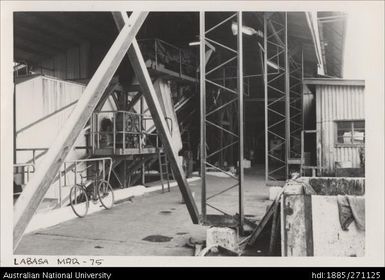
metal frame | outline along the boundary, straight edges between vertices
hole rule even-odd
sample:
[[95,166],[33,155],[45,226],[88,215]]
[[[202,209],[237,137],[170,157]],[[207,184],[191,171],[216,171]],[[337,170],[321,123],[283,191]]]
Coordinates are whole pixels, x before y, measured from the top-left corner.
[[[187,80],[191,82],[196,82],[195,77],[189,74],[195,73],[196,65],[192,65],[184,62],[184,54],[183,54],[186,50],[180,48],[172,44],[157,38],[154,39],[143,39],[137,40],[139,46],[146,44],[150,47],[152,47],[153,52],[152,54],[154,59],[151,63],[151,65],[149,68],[165,73],[178,78]],[[171,69],[164,63],[166,62],[161,63],[162,59],[161,58],[161,49],[167,49],[176,53],[178,58],[178,69],[174,68],[175,69]],[[185,71],[185,68],[189,68],[188,67],[192,68],[190,73]],[[147,58],[148,53],[143,53],[144,57]],[[194,56],[194,54],[192,53],[189,55]]]
[[[263,62],[265,93],[265,179],[267,185],[282,185],[286,179],[288,174],[288,168],[287,164],[289,143],[288,138],[288,123],[287,118],[289,109],[289,89],[290,85],[289,76],[289,71],[287,71],[288,58],[287,39],[287,14],[284,12],[284,20],[280,18],[281,13],[275,13],[267,14],[264,14],[264,45],[263,49],[264,57]],[[271,141],[277,139],[277,145],[271,148]],[[269,71],[270,67],[275,70]]]
[[[277,12],[273,13],[265,13],[264,18],[264,44],[263,51],[264,57],[263,62],[265,93],[265,177],[266,185],[283,185],[289,176],[290,170],[292,165],[299,166],[301,163],[301,132],[303,129],[303,92],[302,88],[303,82],[303,57],[300,63],[296,62],[290,55],[288,37],[288,32],[287,23],[288,17],[287,13]],[[272,147],[272,140],[277,140],[277,145]],[[270,68],[275,69],[270,72]]]
[[[228,217],[238,218],[236,222],[241,230],[243,229],[244,218],[243,201],[243,182],[244,178],[243,169],[243,91],[244,84],[243,77],[243,51],[242,24],[238,24],[238,32],[235,38],[236,40],[237,50],[212,38],[212,32],[218,28],[223,27],[229,20],[235,20],[239,23],[242,23],[242,12],[235,12],[209,29],[206,25],[206,18],[211,17],[210,13],[200,12],[200,104],[201,124],[200,155],[202,184],[201,207],[201,216],[202,222],[208,224],[212,223],[215,215],[207,215],[207,206]],[[237,213],[229,214],[227,209],[221,209],[208,202],[209,200],[235,188],[238,187],[239,198],[238,202],[239,208]],[[222,190],[208,196],[209,187],[207,183],[206,172],[208,168],[214,169],[224,174],[226,174],[235,181],[229,186],[224,186]],[[224,170],[223,166],[216,166],[215,156],[223,158],[223,152],[233,148],[238,143],[238,176]],[[237,74],[236,89],[231,88],[226,84],[227,79],[220,79],[212,73],[220,73],[232,62],[236,63]],[[217,62],[215,66],[209,66],[206,50],[211,44],[216,45],[216,56],[226,49],[232,56],[224,61]],[[208,153],[207,136],[212,131],[217,132],[219,131],[221,135],[218,147]],[[238,112],[235,125],[224,128],[222,118],[226,111],[232,116],[234,112]],[[218,100],[218,103],[213,103],[214,108],[210,108],[209,97]],[[223,141],[225,138],[230,141]]]
[[[91,119],[91,146],[94,155],[98,149],[112,149],[114,155],[120,147],[122,154],[130,153],[134,150],[138,150],[139,153],[143,153],[146,143],[151,143],[151,146],[157,149],[161,147],[158,146],[158,133],[148,133],[146,130],[146,121],[152,120],[151,116],[139,113],[135,113],[123,110],[116,111],[101,111],[93,113]],[[111,117],[113,126],[111,131],[102,131],[99,125],[100,119],[103,117]],[[103,136],[108,137],[109,135],[112,140],[110,143],[100,143],[100,140]],[[132,125],[129,128],[126,121],[131,120]],[[130,146],[130,142],[134,142],[134,146]],[[117,125],[121,129],[117,130]],[[119,148],[116,144],[120,144]]]
[[[35,164],[33,163],[16,163],[14,164],[13,165],[13,172],[14,176],[21,175],[22,177],[22,181],[27,183],[30,179],[30,174],[35,172]],[[13,195],[19,195],[23,192],[22,191],[20,192],[14,192]],[[23,184],[26,185],[25,183]]]

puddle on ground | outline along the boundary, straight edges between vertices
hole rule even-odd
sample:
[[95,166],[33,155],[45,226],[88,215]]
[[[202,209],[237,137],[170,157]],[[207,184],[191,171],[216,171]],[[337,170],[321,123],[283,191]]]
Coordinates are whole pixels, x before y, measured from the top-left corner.
[[149,236],[148,236],[142,239],[142,240],[152,242],[168,242],[173,239],[172,238],[172,237],[165,236],[161,235],[151,235]]
[[158,212],[161,214],[170,214],[173,212],[166,210]]

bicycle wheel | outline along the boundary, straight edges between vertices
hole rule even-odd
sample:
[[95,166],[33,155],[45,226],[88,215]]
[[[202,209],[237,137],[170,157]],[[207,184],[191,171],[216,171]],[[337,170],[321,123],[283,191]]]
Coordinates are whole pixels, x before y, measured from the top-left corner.
[[98,197],[100,201],[104,208],[109,209],[113,206],[114,202],[114,197],[113,190],[110,184],[105,180],[101,180],[98,186]]
[[70,204],[72,209],[77,216],[81,218],[85,216],[87,214],[89,206],[89,200],[85,190],[81,185],[75,185],[71,188],[69,197],[70,199]]

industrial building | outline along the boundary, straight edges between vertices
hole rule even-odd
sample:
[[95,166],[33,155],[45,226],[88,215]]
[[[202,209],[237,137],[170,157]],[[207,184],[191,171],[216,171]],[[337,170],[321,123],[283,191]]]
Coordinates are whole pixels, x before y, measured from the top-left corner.
[[[365,81],[342,79],[347,14],[337,12],[134,12],[15,12],[13,17],[14,67],[14,230],[14,253],[56,255],[55,244],[62,244],[65,255],[193,255],[354,256],[364,255],[365,227],[356,216],[347,232],[341,227],[338,210],[343,197],[362,210],[365,191]],[[333,217],[325,221],[325,210]],[[94,240],[107,240],[101,245]]]

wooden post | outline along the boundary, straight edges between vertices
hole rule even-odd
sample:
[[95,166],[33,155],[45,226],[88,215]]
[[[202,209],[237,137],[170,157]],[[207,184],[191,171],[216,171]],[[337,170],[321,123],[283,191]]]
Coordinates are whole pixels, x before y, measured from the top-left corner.
[[19,243],[26,228],[51,184],[55,178],[60,167],[73,146],[79,134],[87,122],[111,80],[115,72],[133,41],[142,24],[147,16],[148,12],[133,12],[129,19],[124,26],[96,71],[79,100],[76,106],[62,128],[54,142],[48,151],[44,159],[38,167],[35,174],[17,201],[14,207],[14,228],[13,232],[14,244],[14,250]]
[[[178,155],[173,146],[172,138],[170,133],[156,93],[139,47],[138,43],[134,39],[132,45],[129,49],[128,54],[129,59],[140,84],[142,89],[143,96],[145,97],[146,101],[159,135],[161,139],[168,158],[171,164],[174,177],[177,182],[189,212],[191,218],[194,224],[199,223],[199,215],[197,207],[188,184],[182,167],[178,160]],[[127,24],[128,18],[125,13],[114,12],[113,15],[116,25],[119,30]]]

